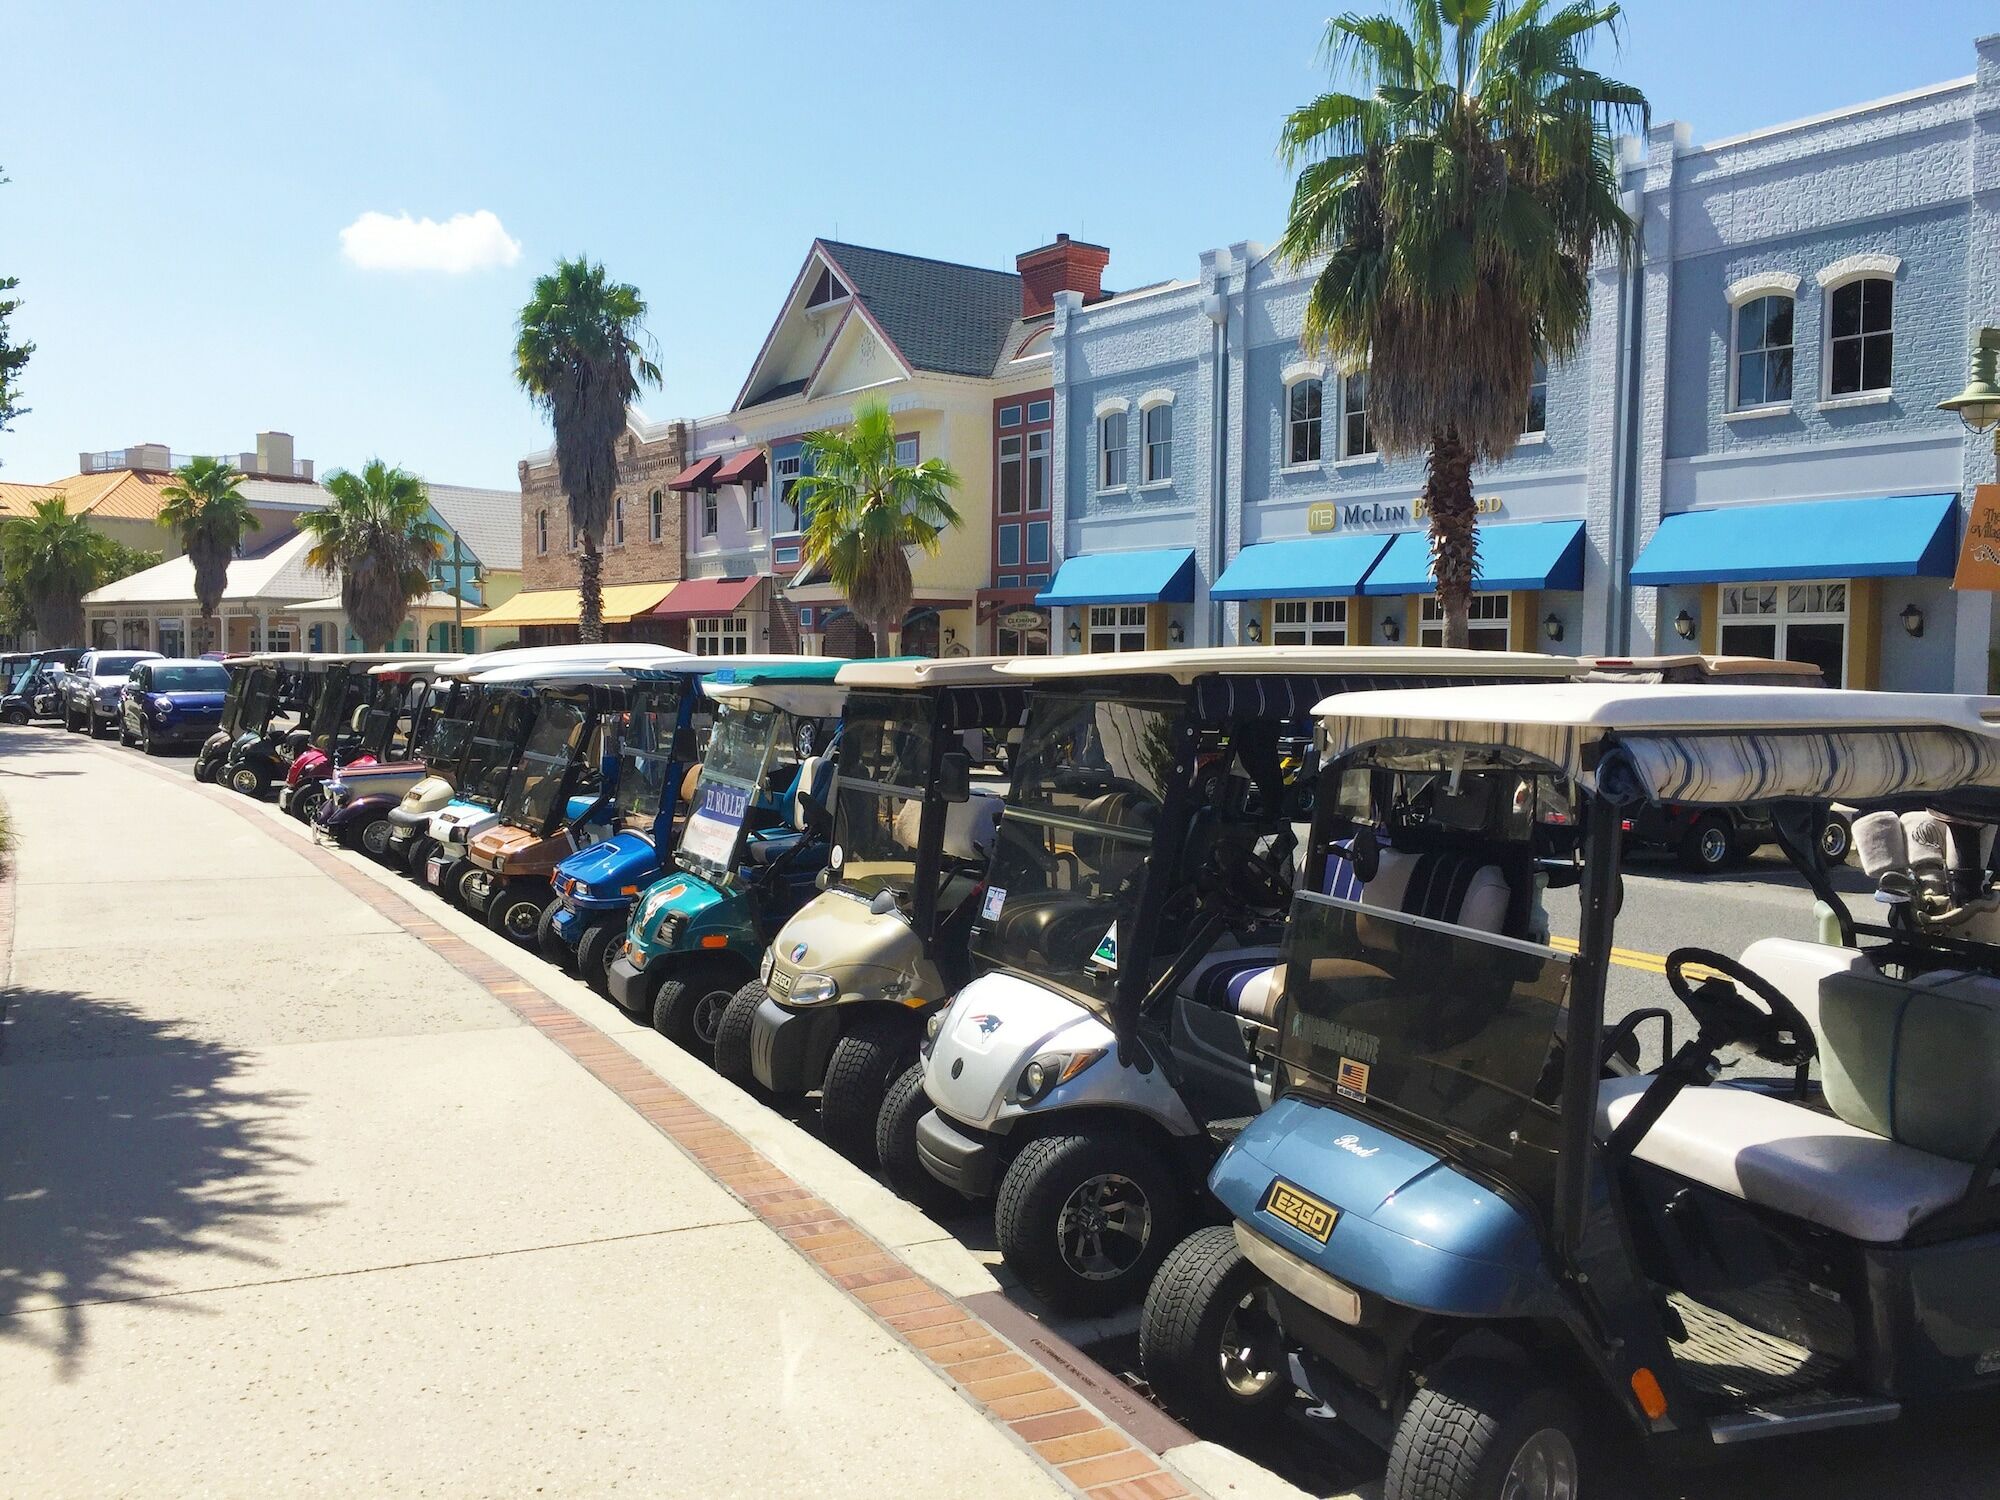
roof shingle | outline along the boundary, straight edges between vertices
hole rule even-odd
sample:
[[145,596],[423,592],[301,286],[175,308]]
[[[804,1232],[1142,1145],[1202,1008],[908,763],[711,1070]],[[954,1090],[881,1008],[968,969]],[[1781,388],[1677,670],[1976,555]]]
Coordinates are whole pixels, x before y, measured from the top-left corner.
[[1021,278],[1014,273],[981,268],[822,239],[821,245],[853,292],[914,369],[983,378],[992,374],[1005,337],[1021,314]]

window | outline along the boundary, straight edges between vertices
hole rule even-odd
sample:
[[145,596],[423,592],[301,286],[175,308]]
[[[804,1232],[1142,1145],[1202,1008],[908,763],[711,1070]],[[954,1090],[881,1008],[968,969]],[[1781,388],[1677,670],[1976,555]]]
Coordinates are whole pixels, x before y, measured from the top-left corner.
[[1718,649],[1724,654],[1808,662],[1819,667],[1829,686],[1844,686],[1849,589],[1845,582],[1726,584],[1720,590],[1718,614]]
[[807,298],[806,306],[809,310],[820,308],[845,299],[848,295],[847,289],[828,267],[822,266]]
[[1005,589],[1020,587],[1020,576],[1015,574],[1004,574],[998,576],[995,587]]
[[1029,522],[1026,527],[1026,563],[1031,564],[1046,564],[1049,560],[1049,523],[1045,521]]
[[179,619],[162,619],[157,624],[157,648],[164,656],[179,657],[186,655],[184,623]]
[[1052,420],[1052,401],[1044,399],[1029,403],[1027,410],[1027,420],[1030,424],[1047,423]]
[[1146,484],[1170,482],[1172,475],[1172,453],[1173,409],[1171,405],[1162,404],[1147,408],[1142,415],[1144,446],[1144,474]]
[[1022,420],[1022,407],[1018,405],[1010,405],[1000,409],[998,415],[998,426],[1003,429],[1019,426]]
[[1050,506],[1051,470],[1050,463],[1051,433],[1044,431],[1027,434],[1027,467],[1026,508],[1030,511],[1046,511]]
[[1023,438],[1018,435],[1001,438],[998,447],[998,509],[1001,514],[1016,514],[1021,510],[1023,491]]
[[548,551],[548,510],[544,508],[536,511],[536,547],[538,555],[546,555]]
[[614,498],[611,546],[623,547],[625,540],[624,503],[622,495]]
[[1548,372],[1546,356],[1538,352],[1534,358],[1527,411],[1522,430],[1523,436],[1544,433],[1546,429]]
[[1116,606],[1090,606],[1088,641],[1092,653],[1107,653],[1141,651],[1147,649],[1147,606],[1120,605]]
[[1867,277],[1840,285],[1831,292],[1829,307],[1828,393],[1835,396],[1890,390],[1892,381],[1892,357],[1893,283],[1884,277]]
[[1347,621],[1348,601],[1343,598],[1279,600],[1272,603],[1270,644],[1283,646],[1341,646],[1347,644]]
[[1788,402],[1792,399],[1794,351],[1794,299],[1785,295],[1768,295],[1744,303],[1735,310],[1735,338],[1733,410]]
[[120,628],[122,645],[128,649],[148,649],[149,623],[144,619],[128,619],[121,620]]
[[574,552],[578,550],[580,545],[580,531],[573,518],[569,525],[568,551]]
[[[1470,598],[1468,610],[1468,647],[1474,650],[1506,651],[1509,647],[1510,594],[1505,593],[1476,593]],[[1422,597],[1419,645],[1440,648],[1444,643],[1444,619],[1441,601],[1433,594]]]
[[649,537],[652,542],[657,543],[663,539],[664,531],[665,505],[663,493],[656,489],[651,492],[649,499]]
[[797,544],[777,546],[773,548],[773,565],[787,565],[796,564],[800,561],[801,549]]
[[1020,553],[1021,529],[1018,525],[1003,525],[998,528],[996,534],[996,564],[1002,567],[1017,567],[1021,561]]
[[1322,455],[1322,383],[1315,378],[1296,381],[1289,389],[1287,401],[1287,467],[1318,463]]
[[748,484],[745,487],[747,529],[753,533],[761,528],[762,490],[760,485]]
[[710,489],[701,491],[701,534],[705,537],[716,536],[719,526],[719,504],[717,491]]
[[1375,446],[1368,417],[1368,373],[1365,369],[1350,373],[1343,378],[1343,417],[1342,458],[1354,458],[1374,454]]
[[920,461],[920,449],[919,436],[915,434],[901,434],[895,438],[895,462],[901,466],[916,466]]
[[272,626],[266,633],[266,649],[272,651],[289,651],[293,649],[294,635],[292,626]]
[[790,496],[802,472],[802,456],[795,453],[773,459],[773,472],[775,488],[773,529],[779,532],[796,532],[798,528],[797,513]]
[[1104,490],[1123,488],[1126,483],[1126,461],[1127,417],[1124,411],[1110,411],[1101,416],[1098,423],[1100,452],[1098,488]]
[[722,617],[699,617],[692,621],[692,641],[694,654],[698,656],[739,656],[748,653],[748,618],[742,614]]

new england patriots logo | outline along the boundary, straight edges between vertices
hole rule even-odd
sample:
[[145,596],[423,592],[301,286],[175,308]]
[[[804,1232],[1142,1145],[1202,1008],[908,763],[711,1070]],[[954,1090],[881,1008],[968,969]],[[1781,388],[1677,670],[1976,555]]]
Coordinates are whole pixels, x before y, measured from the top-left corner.
[[990,1037],[1003,1025],[1003,1018],[988,1012],[971,1016],[970,1021],[979,1031],[982,1037]]

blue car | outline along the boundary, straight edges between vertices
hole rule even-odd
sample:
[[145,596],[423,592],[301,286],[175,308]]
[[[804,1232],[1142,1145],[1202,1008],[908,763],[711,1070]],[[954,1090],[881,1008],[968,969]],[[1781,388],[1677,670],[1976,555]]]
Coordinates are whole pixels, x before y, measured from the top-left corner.
[[121,693],[119,735],[122,745],[137,745],[150,755],[168,746],[199,745],[220,726],[229,674],[220,663],[200,659],[154,658],[136,663]]

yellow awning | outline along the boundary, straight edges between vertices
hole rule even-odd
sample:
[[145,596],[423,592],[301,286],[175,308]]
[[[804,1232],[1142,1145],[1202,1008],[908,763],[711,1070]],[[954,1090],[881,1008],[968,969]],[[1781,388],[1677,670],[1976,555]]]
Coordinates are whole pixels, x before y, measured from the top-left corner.
[[[523,591],[484,613],[468,616],[463,623],[468,627],[496,628],[505,627],[575,625],[580,617],[580,597],[577,589]],[[672,581],[606,586],[602,589],[604,621],[623,624],[659,605],[675,586]]]

